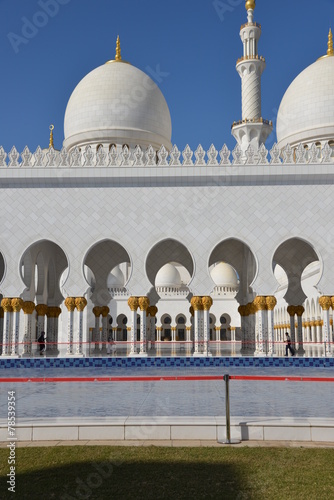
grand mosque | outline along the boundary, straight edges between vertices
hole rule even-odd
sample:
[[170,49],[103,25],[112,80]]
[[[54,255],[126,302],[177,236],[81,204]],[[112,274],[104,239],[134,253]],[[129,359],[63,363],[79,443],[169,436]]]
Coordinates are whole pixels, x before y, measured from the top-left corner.
[[160,90],[150,77],[123,58],[118,37],[115,58],[93,70],[77,85],[69,99],[65,113],[63,148],[59,151],[54,148],[52,125],[48,149],[0,151],[2,233],[0,240],[1,317],[0,332],[2,357],[40,356],[39,336],[44,330],[46,337],[46,356],[195,356],[199,357],[235,355],[272,356],[285,354],[284,337],[288,331],[298,356],[331,356],[333,351],[334,270],[334,224],[331,211],[334,192],[334,56],[332,32],[328,37],[328,48],[291,83],[282,100],[277,117],[277,141],[269,152],[265,144],[274,126],[261,113],[261,77],[267,63],[258,50],[262,26],[255,21],[255,0],[245,2],[247,15],[240,31],[242,53],[235,66],[241,80],[242,114],[231,126],[236,145],[232,152],[225,145],[204,150],[200,144],[194,152],[188,145],[180,149],[171,142],[172,123],[168,105]]

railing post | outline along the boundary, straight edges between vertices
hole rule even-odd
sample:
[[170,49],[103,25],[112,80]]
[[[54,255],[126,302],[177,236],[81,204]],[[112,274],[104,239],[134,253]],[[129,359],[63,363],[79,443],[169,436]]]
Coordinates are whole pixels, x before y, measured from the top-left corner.
[[226,417],[226,440],[221,443],[226,444],[238,444],[242,441],[234,439],[231,439],[230,420],[230,407],[229,386],[229,380],[230,378],[228,374],[224,374],[225,390],[225,395]]

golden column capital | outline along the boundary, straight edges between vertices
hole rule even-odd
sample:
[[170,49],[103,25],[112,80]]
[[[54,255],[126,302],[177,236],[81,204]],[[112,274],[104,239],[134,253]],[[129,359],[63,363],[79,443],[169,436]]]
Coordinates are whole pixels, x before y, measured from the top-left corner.
[[241,305],[238,307],[238,311],[240,315],[240,316],[244,317],[248,316],[249,312],[248,311],[247,305]]
[[78,311],[81,312],[84,310],[87,305],[87,301],[85,297],[76,297],[75,300],[75,306]]
[[297,316],[300,317],[302,316],[305,310],[303,306],[299,305],[300,306],[296,306],[296,308],[295,308]]
[[139,306],[139,302],[138,297],[135,297],[133,296],[128,299],[128,304],[132,312],[137,310]]
[[149,298],[146,296],[142,296],[138,298],[138,303],[141,311],[147,311],[148,307],[149,309],[150,303]]
[[319,303],[322,309],[326,311],[329,310],[332,305],[332,302],[331,297],[327,296],[321,296],[319,300]]
[[155,306],[152,306],[148,307],[147,311],[147,315],[150,315],[152,318],[155,317],[158,311],[158,308]]
[[203,310],[202,297],[198,296],[193,296],[191,299],[191,304],[195,312],[196,311]]
[[316,324],[314,325],[318,327],[323,326],[321,324],[321,320],[318,320],[314,322]]
[[189,309],[189,311],[192,317],[193,315],[194,317],[194,309],[192,305]]
[[[331,327],[333,324],[333,320],[331,317],[330,322]],[[319,326],[320,326],[320,325],[319,324]]]
[[290,305],[287,307],[287,311],[291,318],[292,317],[296,314],[296,307],[292,305]]
[[102,307],[101,308],[101,313],[103,318],[106,318],[108,315],[110,311],[109,307],[105,306],[104,306]]
[[49,306],[46,314],[48,318],[55,318],[56,311],[54,310],[57,308],[50,306]]
[[24,302],[21,298],[17,297],[16,298],[12,298],[11,303],[12,307],[14,312],[20,312],[20,311],[22,308],[23,302]]
[[61,308],[59,307],[55,307],[55,317],[58,318],[62,312]]
[[12,299],[10,298],[3,298],[1,301],[1,305],[4,310],[4,312],[13,312],[12,303]]
[[209,311],[213,303],[213,299],[209,296],[203,296],[202,298],[202,302],[203,308],[205,311]]
[[31,301],[24,301],[22,307],[24,314],[32,314],[35,309],[35,303]]
[[75,298],[73,297],[67,297],[64,302],[66,307],[69,312],[73,312],[75,308]]
[[256,308],[256,311],[260,311],[268,309],[267,308],[266,297],[264,296],[258,296],[254,299],[253,303]]
[[270,310],[274,310],[275,306],[276,306],[277,302],[276,298],[273,296],[268,296],[266,297],[266,301],[267,309]]
[[331,299],[332,307],[334,311],[334,296],[332,296]]
[[93,313],[95,317],[99,317],[101,314],[101,307],[97,306],[95,306],[92,310]]
[[39,304],[35,307],[37,314],[37,316],[44,316],[46,315],[48,310],[48,306],[45,304]]

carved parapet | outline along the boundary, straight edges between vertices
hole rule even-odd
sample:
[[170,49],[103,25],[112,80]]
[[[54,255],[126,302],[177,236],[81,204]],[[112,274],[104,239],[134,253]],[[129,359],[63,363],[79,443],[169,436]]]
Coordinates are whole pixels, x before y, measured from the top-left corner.
[[76,297],[75,300],[75,306],[78,311],[81,312],[84,310],[87,305],[87,301],[85,297]]

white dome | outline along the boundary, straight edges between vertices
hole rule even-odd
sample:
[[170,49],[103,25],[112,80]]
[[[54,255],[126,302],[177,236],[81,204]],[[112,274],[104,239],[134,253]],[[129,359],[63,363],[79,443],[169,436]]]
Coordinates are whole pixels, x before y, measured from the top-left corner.
[[237,275],[233,267],[226,263],[222,262],[213,267],[210,273],[212,279],[217,286],[236,288],[238,287],[238,280]]
[[108,288],[117,287],[123,287],[125,281],[123,272],[122,272],[118,266],[116,266],[111,272],[108,276],[107,282],[107,286]]
[[180,287],[182,283],[181,281],[181,277],[179,272],[174,265],[168,263],[161,268],[158,272],[155,279],[155,287]]
[[112,144],[134,147],[138,144],[145,148],[151,145],[158,150],[163,143],[167,149],[171,150],[171,118],[166,101],[160,90],[150,77],[140,70],[127,63],[114,61],[105,64],[95,69],[86,76],[77,86],[70,97],[65,114],[64,127],[64,146],[69,149],[76,146],[83,147],[87,145]]
[[302,143],[306,143],[328,141],[334,138],[334,57],[325,57],[317,61],[305,69],[290,85],[283,98],[278,112],[277,121],[277,141],[280,148],[284,147],[288,143],[293,146]]

